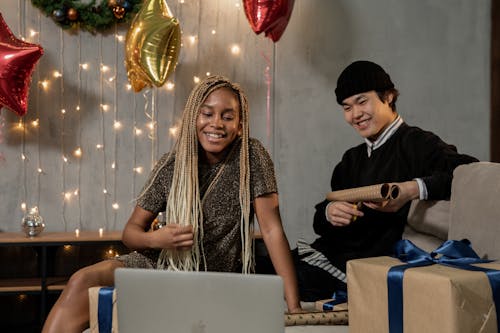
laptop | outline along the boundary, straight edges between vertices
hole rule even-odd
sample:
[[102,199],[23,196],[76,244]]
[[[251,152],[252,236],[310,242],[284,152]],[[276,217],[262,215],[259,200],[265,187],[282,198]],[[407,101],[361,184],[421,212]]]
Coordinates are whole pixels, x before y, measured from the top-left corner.
[[115,272],[115,283],[117,298],[118,329],[120,333],[265,333],[283,333],[285,305],[282,279],[276,275],[269,275],[210,272],[186,272],[144,269],[119,268]]

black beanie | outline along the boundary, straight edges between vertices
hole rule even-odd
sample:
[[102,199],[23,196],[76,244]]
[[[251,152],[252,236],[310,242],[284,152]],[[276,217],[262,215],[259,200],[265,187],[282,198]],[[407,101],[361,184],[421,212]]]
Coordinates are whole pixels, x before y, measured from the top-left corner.
[[385,91],[394,88],[394,85],[390,77],[381,66],[369,61],[357,61],[352,63],[343,70],[337,81],[337,87],[335,91],[338,104],[342,105],[343,100],[356,94],[374,90],[377,91]]

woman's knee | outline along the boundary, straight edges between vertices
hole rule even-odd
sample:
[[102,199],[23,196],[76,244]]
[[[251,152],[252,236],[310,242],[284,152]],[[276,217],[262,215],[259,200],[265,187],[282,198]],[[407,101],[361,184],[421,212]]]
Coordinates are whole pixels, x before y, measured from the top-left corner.
[[114,270],[119,267],[124,265],[120,262],[115,260],[107,260],[88,266],[84,267],[79,270],[72,275],[69,280],[67,284],[67,289],[72,290],[85,290],[91,287],[97,286],[110,285],[114,284]]

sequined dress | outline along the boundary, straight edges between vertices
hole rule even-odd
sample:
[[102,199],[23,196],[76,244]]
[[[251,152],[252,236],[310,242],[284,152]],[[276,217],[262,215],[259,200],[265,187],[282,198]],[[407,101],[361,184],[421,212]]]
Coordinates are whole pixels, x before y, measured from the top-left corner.
[[[202,202],[204,236],[202,240],[208,271],[241,272],[242,263],[241,256],[241,233],[240,229],[241,211],[239,200],[239,176],[241,140],[237,140],[225,160],[213,165],[199,163],[199,183]],[[259,141],[251,138],[249,142],[250,182],[250,192],[252,204],[254,198],[267,194],[277,192],[277,185],[272,161],[267,151]],[[137,205],[156,214],[165,210],[173,173],[174,157],[169,161],[159,172],[153,184],[142,197],[138,200]],[[117,258],[124,263],[126,267],[147,268],[155,268],[160,250],[146,250],[123,255]],[[159,166],[163,165],[169,154],[165,154],[158,162],[151,175],[155,174]],[[220,168],[224,168],[210,190],[206,192],[210,184],[214,179]]]

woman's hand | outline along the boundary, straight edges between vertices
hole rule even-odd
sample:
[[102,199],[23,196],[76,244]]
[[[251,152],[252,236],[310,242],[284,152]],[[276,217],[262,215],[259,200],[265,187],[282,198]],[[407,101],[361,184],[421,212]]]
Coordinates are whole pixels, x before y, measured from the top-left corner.
[[153,248],[164,249],[189,250],[192,246],[194,237],[192,226],[182,226],[178,224],[167,224],[159,229],[150,233],[151,237],[151,244]]
[[358,205],[351,203],[343,201],[335,201],[329,203],[326,209],[326,216],[328,221],[334,226],[346,226],[348,225],[357,219],[357,217],[361,217],[364,215],[362,211],[358,209]]

